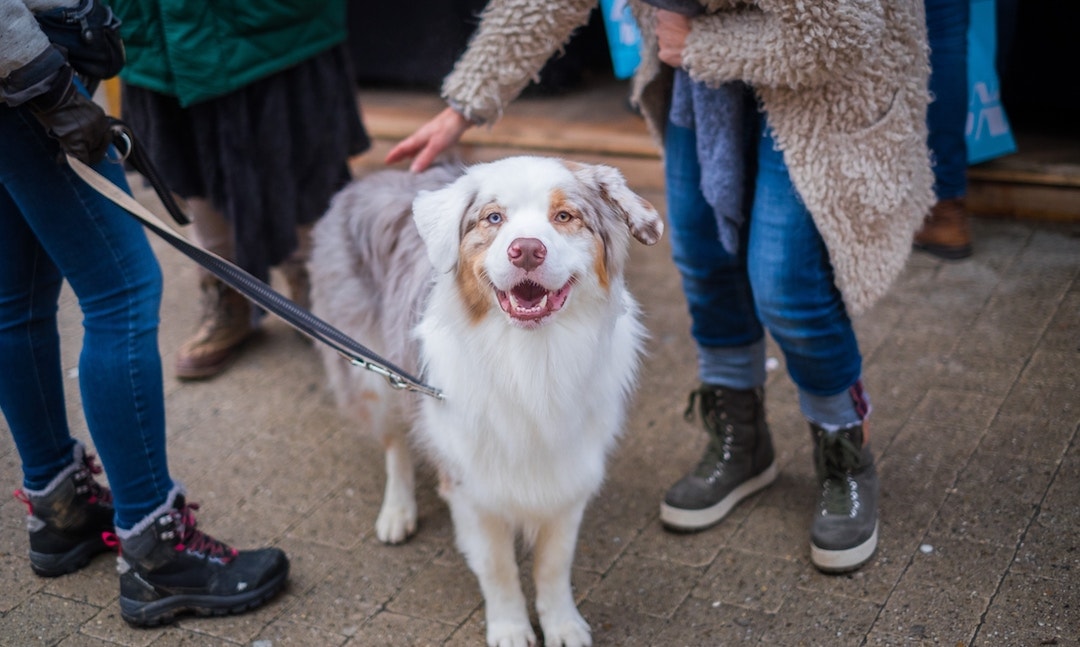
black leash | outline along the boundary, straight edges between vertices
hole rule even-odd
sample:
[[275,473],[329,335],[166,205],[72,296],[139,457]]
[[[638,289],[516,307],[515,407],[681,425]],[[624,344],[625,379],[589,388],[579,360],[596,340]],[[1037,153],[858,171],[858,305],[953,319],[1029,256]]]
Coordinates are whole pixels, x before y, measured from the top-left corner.
[[[304,335],[328,345],[354,364],[383,376],[393,388],[418,392],[440,399],[445,398],[442,392],[424,383],[376,354],[329,324],[276,291],[267,284],[236,265],[193,244],[166,225],[131,197],[88,166],[69,155],[67,159],[72,169],[100,193],[137,218],[148,228],[254,303],[277,316]],[[118,119],[110,118],[114,135],[114,144],[120,153],[120,161],[127,160],[133,168],[147,179],[170,215],[179,225],[187,225],[190,221],[177,204],[144,150],[135,139],[129,127]]]

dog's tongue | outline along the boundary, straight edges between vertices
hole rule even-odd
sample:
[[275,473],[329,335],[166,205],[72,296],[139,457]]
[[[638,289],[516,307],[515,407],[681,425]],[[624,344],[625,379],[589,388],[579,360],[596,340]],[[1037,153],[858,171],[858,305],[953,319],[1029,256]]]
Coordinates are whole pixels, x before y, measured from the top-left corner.
[[529,280],[516,286],[509,292],[498,292],[498,299],[502,308],[510,317],[520,320],[537,320],[561,309],[566,300],[570,288],[569,284],[555,291],[548,291],[540,285]]
[[512,292],[517,307],[521,309],[530,309],[538,306],[548,294],[548,291],[538,284],[530,282],[526,282],[515,287]]

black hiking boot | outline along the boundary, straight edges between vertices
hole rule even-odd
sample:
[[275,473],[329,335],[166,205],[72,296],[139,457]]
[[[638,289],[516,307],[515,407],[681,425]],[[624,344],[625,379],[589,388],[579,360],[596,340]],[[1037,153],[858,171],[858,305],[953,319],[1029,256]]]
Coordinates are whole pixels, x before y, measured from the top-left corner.
[[22,489],[15,491],[15,497],[25,503],[28,509],[29,555],[32,570],[41,577],[55,577],[76,571],[88,565],[93,557],[109,550],[102,535],[113,531],[114,515],[110,490],[93,479],[102,470],[86,452],[83,444],[76,444],[73,463],[58,474],[44,490],[36,491]]
[[203,616],[218,616],[241,613],[262,606],[284,588],[289,570],[289,562],[284,552],[274,547],[240,552],[198,530],[193,512],[199,506],[186,503],[183,495],[177,495],[171,508],[149,519],[149,525],[120,540],[120,608],[122,618],[130,624],[144,628],[173,622],[178,615],[187,613]]
[[814,457],[820,489],[818,506],[811,528],[811,560],[818,569],[827,573],[841,573],[857,569],[868,561],[875,552],[878,539],[878,504],[879,484],[872,454],[868,442],[864,444],[864,429],[861,423],[833,432],[827,432],[812,422],[811,431],[815,442]]
[[660,520],[665,527],[679,531],[692,531],[706,528],[721,521],[737,503],[772,483],[777,475],[774,452],[764,410],[763,389],[736,390],[718,386],[703,385],[690,394],[688,405],[684,415],[688,421],[693,419],[695,399],[700,402],[700,416],[710,440],[704,454],[695,470],[678,481],[667,493],[661,505]]

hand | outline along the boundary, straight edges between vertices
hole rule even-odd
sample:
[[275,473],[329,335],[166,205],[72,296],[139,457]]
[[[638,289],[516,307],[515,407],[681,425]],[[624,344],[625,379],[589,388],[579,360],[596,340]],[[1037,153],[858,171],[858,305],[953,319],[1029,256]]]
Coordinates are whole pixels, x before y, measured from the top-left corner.
[[658,56],[662,62],[677,68],[683,65],[683,52],[691,27],[690,19],[683,15],[665,10],[657,10],[655,14],[655,30],[659,47]]
[[74,82],[74,71],[66,64],[61,67],[45,92],[27,101],[26,105],[51,136],[58,141],[63,150],[88,165],[92,165],[103,159],[111,142],[111,133],[108,119],[103,109],[80,91]]
[[386,156],[384,162],[390,164],[415,156],[415,158],[410,166],[410,171],[417,173],[427,168],[436,158],[441,153],[455,144],[472,124],[463,116],[451,108],[447,107],[432,119],[423,125],[412,134],[394,146]]

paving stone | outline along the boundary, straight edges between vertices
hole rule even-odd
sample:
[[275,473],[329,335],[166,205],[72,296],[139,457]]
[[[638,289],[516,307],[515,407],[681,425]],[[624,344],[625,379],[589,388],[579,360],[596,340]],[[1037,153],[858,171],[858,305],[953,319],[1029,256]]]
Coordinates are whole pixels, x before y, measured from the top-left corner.
[[989,603],[989,598],[952,588],[936,585],[931,581],[907,582],[901,580],[876,620],[873,630],[944,645],[967,645],[979,625],[981,616]]
[[1037,507],[1051,481],[1053,465],[1034,461],[1016,461],[1012,457],[981,451],[975,455],[959,477],[956,487],[943,506],[941,513],[932,525],[931,532],[945,536],[991,542],[1001,546],[1015,546],[1037,513]]
[[851,646],[860,645],[874,622],[879,610],[878,605],[853,598],[836,596],[796,588],[787,597],[780,611],[765,629],[761,644],[766,645],[815,646],[820,645]]
[[972,644],[976,647],[989,647],[999,645],[1049,645],[1074,647],[1080,643],[1080,633],[1076,632],[1080,624],[1080,579],[1074,576],[1065,581],[1040,577],[1021,573],[1011,573],[1006,576],[999,593],[985,613],[985,620]]

